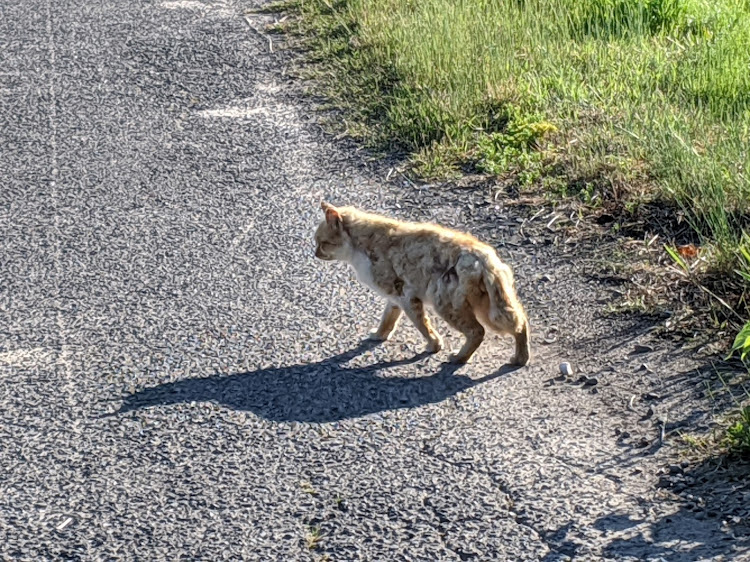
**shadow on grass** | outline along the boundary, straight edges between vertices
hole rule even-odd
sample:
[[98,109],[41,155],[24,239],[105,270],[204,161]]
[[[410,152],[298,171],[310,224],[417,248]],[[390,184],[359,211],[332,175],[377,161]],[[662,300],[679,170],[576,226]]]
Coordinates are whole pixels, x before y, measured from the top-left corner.
[[236,410],[250,411],[263,418],[272,421],[290,421],[323,423],[355,418],[384,411],[415,407],[440,402],[464,390],[511,372],[519,367],[507,365],[496,372],[477,379],[456,373],[458,366],[444,364],[432,375],[413,378],[385,376],[387,370],[402,365],[413,363],[425,358],[426,354],[417,355],[411,358],[356,367],[344,367],[345,363],[377,345],[370,342],[364,342],[354,349],[317,363],[268,368],[230,375],[219,375],[181,380],[143,389],[126,397],[116,415],[149,407],[197,401],[211,401]]

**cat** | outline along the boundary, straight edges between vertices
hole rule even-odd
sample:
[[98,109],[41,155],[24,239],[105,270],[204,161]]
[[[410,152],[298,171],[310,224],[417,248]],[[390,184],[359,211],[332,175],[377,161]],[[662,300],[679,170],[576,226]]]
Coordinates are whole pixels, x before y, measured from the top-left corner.
[[465,343],[458,352],[449,356],[452,363],[467,363],[482,342],[487,328],[515,337],[515,354],[510,362],[525,366],[530,360],[530,328],[525,312],[515,292],[513,275],[510,267],[501,261],[494,249],[469,235],[433,224],[403,222],[349,207],[337,207],[325,202],[320,205],[326,216],[315,232],[316,249],[315,256],[322,260],[336,260],[348,263],[353,267],[359,280],[386,299],[387,303],[378,328],[372,331],[369,337],[377,341],[389,340],[404,312],[427,341],[427,352],[439,352],[444,344],[425,314],[425,304],[429,306],[449,324],[465,336]]

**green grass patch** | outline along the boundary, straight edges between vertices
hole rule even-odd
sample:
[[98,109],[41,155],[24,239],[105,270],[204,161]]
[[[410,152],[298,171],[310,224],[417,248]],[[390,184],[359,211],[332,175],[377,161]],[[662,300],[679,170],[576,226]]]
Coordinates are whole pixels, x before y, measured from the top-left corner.
[[726,442],[731,451],[735,452],[742,455],[746,455],[750,456],[750,406],[744,406],[739,412],[733,421],[726,430]]
[[[734,417],[730,419],[729,425],[726,431],[725,441],[731,451],[750,456],[750,392],[743,388],[744,392],[744,401],[735,399],[738,408],[738,412]],[[732,347],[731,354],[737,354],[750,371],[750,322],[747,322],[739,332],[736,337]],[[750,262],[750,251],[745,251],[743,257]]]
[[315,67],[316,85],[342,108],[348,130],[375,148],[405,151],[410,157],[416,172],[426,178],[445,177],[472,170],[506,177],[520,185],[551,185],[556,192],[590,201],[612,199],[634,207],[642,200],[663,200],[682,208],[716,265],[749,285],[750,264],[741,257],[750,223],[750,48],[750,0],[293,0],[284,6],[297,14],[285,28],[303,38]]

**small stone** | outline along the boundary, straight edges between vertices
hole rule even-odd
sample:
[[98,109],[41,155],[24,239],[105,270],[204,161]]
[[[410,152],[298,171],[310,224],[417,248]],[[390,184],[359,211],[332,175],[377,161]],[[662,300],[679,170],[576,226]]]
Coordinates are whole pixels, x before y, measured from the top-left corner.
[[566,362],[564,362],[559,365],[559,369],[562,375],[566,376],[567,377],[572,376],[574,372],[572,367],[570,363]]
[[681,465],[673,464],[669,466],[669,472],[672,474],[679,474],[683,472]]
[[595,377],[587,377],[583,384],[584,387],[589,387],[596,386],[599,382],[597,378]]

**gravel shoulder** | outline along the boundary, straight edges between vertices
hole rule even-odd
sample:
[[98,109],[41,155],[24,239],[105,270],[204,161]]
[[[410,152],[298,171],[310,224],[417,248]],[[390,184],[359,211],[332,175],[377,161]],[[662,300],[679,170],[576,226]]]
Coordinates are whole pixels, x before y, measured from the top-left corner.
[[[674,442],[680,428],[709,423],[711,411],[699,360],[653,334],[653,319],[607,315],[613,287],[585,273],[579,246],[483,191],[410,185],[356,148],[327,137],[316,123],[315,112],[283,72],[289,57],[258,32],[268,17],[245,13],[253,5],[235,0],[84,3],[12,0],[0,6],[0,93],[0,312],[0,558],[16,560],[670,560],[750,560],[746,478],[677,462]],[[404,322],[390,343],[375,347],[361,344],[379,317],[381,304],[342,266],[314,261],[312,239],[322,197],[416,220],[431,220],[474,232],[495,246],[514,269],[536,340],[533,365],[513,371],[503,364],[513,352],[509,340],[487,340],[471,365],[453,370],[444,364],[448,352],[424,357],[418,333]],[[577,369],[570,381],[558,378],[562,360]],[[459,340],[440,323],[450,348]]]

